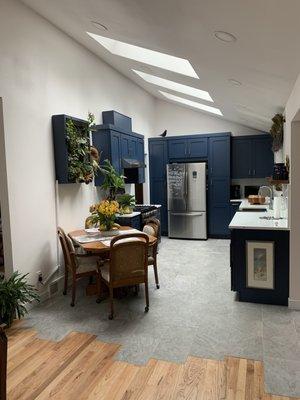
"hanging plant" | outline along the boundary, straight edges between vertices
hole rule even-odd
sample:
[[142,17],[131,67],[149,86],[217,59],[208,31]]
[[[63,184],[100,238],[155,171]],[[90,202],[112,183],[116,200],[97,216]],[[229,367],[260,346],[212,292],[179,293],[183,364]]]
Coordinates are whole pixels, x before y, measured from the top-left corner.
[[273,152],[276,152],[282,148],[283,144],[284,124],[285,120],[283,114],[276,114],[272,119],[273,124],[270,130],[270,133],[273,139],[273,143],[272,148]]
[[68,152],[68,177],[71,182],[82,183],[90,183],[99,169],[99,155],[97,149],[90,146],[90,132],[94,130],[95,122],[95,116],[91,113],[89,113],[87,123],[85,124],[78,124],[70,118],[66,122],[66,133]]

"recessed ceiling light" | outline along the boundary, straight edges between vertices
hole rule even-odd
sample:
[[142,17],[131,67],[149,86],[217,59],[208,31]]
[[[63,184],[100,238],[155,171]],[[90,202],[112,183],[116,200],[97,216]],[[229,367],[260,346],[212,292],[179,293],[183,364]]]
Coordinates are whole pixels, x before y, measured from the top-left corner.
[[107,31],[108,29],[105,25],[96,21],[91,21],[91,24],[98,29],[99,29],[103,31]]
[[188,105],[192,107],[196,108],[215,114],[223,116],[221,115],[223,115],[221,111],[217,108],[210,106],[206,105],[193,101],[180,97],[173,95],[173,94],[162,91],[159,91],[162,95],[171,100],[184,104]]
[[235,79],[228,79],[228,82],[233,85],[236,86],[241,86],[242,84],[241,82]]
[[151,65],[168,70],[191,77],[200,79],[199,78],[192,66],[188,60],[177,57],[156,51],[133,45],[113,39],[101,36],[93,33],[87,32],[88,35],[94,39],[103,46],[109,51],[113,54],[123,57],[135,60],[143,63]]
[[238,39],[232,34],[224,31],[215,31],[214,34],[215,37],[219,40],[223,42],[228,42],[226,43],[234,42]]
[[214,102],[213,101],[211,97],[207,91],[202,90],[186,85],[182,84],[166,79],[150,74],[132,69],[133,73],[134,72],[146,81],[152,84],[167,88],[176,91],[202,99],[210,102]]

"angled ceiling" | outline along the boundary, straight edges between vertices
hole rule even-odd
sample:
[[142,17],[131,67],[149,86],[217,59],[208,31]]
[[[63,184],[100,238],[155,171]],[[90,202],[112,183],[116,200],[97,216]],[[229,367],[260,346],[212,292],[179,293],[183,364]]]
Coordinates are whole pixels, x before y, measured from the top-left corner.
[[[220,108],[225,119],[262,130],[268,130],[271,123],[270,119],[277,112],[282,112],[300,69],[300,53],[299,48],[300,26],[299,22],[300,4],[298,0],[254,0],[248,1],[232,0],[70,0],[21,0],[94,53],[156,97],[166,100],[159,90],[194,101]],[[88,35],[86,31],[189,60],[200,79],[193,78],[121,57],[112,54]],[[149,83],[131,70],[133,69],[209,92],[215,103],[210,103],[185,94]],[[238,40],[227,43],[215,38],[214,31],[223,31],[232,33]],[[91,21],[106,25],[108,30],[98,28]],[[242,85],[236,86],[229,80],[238,80]]]

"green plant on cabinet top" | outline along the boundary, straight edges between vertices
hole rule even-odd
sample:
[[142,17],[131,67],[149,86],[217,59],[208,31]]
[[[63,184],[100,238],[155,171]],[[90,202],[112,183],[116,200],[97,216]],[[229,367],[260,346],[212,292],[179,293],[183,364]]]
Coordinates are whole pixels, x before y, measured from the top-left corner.
[[120,189],[124,189],[125,185],[124,176],[117,173],[115,169],[112,165],[109,160],[105,159],[103,163],[99,168],[100,172],[104,177],[104,180],[101,186],[103,190],[109,191],[108,199],[111,200],[115,200],[116,196],[116,195]]

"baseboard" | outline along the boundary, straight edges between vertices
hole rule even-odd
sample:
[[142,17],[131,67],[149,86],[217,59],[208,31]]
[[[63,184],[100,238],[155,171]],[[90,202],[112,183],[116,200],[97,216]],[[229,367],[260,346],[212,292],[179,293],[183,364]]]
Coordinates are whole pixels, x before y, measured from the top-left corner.
[[300,310],[300,300],[294,300],[289,298],[288,303],[289,308],[295,310]]

